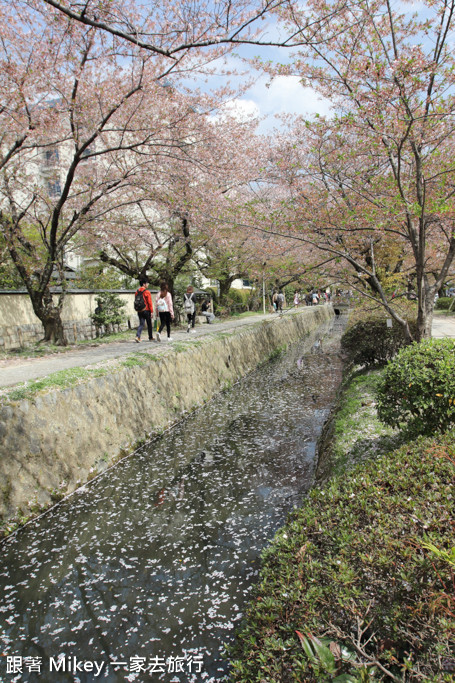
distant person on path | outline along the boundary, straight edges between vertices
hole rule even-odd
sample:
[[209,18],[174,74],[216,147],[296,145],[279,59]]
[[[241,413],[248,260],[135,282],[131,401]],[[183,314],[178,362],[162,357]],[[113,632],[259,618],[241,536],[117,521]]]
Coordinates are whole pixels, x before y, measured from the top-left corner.
[[277,309],[277,297],[278,295],[276,291],[274,289],[272,296],[272,303],[274,311],[278,310]]
[[210,325],[215,318],[214,314],[210,311],[210,301],[207,299],[205,299],[201,307],[201,314],[206,317],[207,323]]
[[312,305],[314,306],[319,304],[319,297],[317,291],[313,291],[312,296]]
[[277,307],[277,312],[282,313],[283,309],[283,305],[285,301],[285,299],[284,295],[280,290],[279,292],[276,299]]
[[95,316],[94,320],[95,328],[95,334],[96,338],[97,338],[103,335],[104,326],[100,323],[100,319],[102,315],[103,311],[103,306],[101,301],[100,301],[94,311]]
[[160,326],[157,335],[157,341],[161,342],[161,333],[165,325],[167,330],[167,340],[172,342],[172,338],[170,335],[170,329],[171,319],[174,320],[174,313],[172,297],[165,282],[162,282],[160,286],[160,291],[157,296],[156,301],[156,306],[160,321]]
[[[146,323],[147,325],[149,341],[153,341],[153,331],[152,322],[153,306],[151,294],[148,288],[149,284],[147,279],[141,278],[139,282],[140,286],[135,294],[134,308],[138,313],[139,321],[139,325],[137,329],[137,334],[135,340],[138,344],[141,340],[141,333]],[[145,308],[141,308],[143,304]]]
[[297,307],[299,306],[300,302],[300,296],[298,291],[295,291],[294,298],[294,306]]
[[189,331],[195,332],[196,304],[196,299],[193,287],[189,285],[185,294],[184,295],[184,310],[187,316],[187,333],[191,332]]

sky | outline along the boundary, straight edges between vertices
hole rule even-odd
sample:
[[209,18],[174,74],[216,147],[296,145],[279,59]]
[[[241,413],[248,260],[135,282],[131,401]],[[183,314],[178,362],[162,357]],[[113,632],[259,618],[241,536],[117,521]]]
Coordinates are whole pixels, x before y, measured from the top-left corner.
[[[280,127],[278,116],[285,114],[297,114],[307,118],[315,114],[330,114],[330,102],[323,98],[310,87],[304,87],[297,76],[280,76],[272,80],[268,75],[263,75],[256,71],[246,63],[245,59],[258,55],[260,49],[246,46],[238,49],[239,57],[230,56],[226,59],[225,68],[232,72],[236,70],[242,75],[230,77],[230,83],[234,86],[248,79],[255,80],[244,94],[228,103],[226,109],[230,112],[236,112],[239,118],[255,116],[260,120],[259,133],[270,133],[275,128]],[[259,55],[265,60],[275,60],[282,63],[289,59],[289,52],[284,49],[262,47]],[[224,79],[218,75],[210,78],[207,87],[215,87],[223,84]],[[223,67],[220,59],[219,66],[221,71]],[[204,88],[203,84],[199,81],[198,85]]]

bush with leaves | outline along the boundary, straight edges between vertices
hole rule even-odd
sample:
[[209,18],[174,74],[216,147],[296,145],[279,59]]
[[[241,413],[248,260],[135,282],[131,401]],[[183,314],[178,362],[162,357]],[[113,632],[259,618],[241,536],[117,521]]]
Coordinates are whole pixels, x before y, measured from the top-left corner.
[[[393,320],[392,327],[388,327],[387,320],[384,316],[372,316],[357,321],[348,328],[342,337],[341,342],[342,351],[346,354],[348,360],[352,365],[370,367],[387,363],[397,354],[400,349],[406,346],[407,342],[404,336],[402,328]],[[409,324],[412,334],[416,331],[416,323],[410,320]]]
[[454,445],[455,431],[434,438],[421,438],[375,460],[371,460],[336,478],[323,488],[312,491],[299,510],[294,511],[285,527],[278,532],[271,546],[264,551],[261,573],[246,612],[245,619],[231,652],[231,681],[238,683],[311,683],[315,682],[360,683],[364,681],[453,682],[455,670],[455,622],[453,548],[455,453]]
[[402,350],[392,362],[388,364],[377,386],[378,416],[384,423],[393,427],[402,427],[409,435],[430,434],[436,431],[444,431],[455,423],[455,339],[446,338],[428,340],[413,344]]
[[106,292],[96,297],[97,307],[96,312],[90,316],[94,325],[98,328],[104,327],[107,334],[119,327],[125,320],[125,315],[123,311],[126,305],[126,304],[117,293],[111,292]]
[[441,297],[436,301],[435,308],[438,310],[455,310],[455,297]]

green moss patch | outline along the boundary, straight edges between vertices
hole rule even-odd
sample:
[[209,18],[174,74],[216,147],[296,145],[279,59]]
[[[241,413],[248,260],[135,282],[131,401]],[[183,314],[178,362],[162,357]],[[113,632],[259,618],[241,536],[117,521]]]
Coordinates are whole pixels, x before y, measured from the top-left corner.
[[455,664],[454,567],[449,560],[454,542],[454,524],[455,432],[435,438],[420,439],[376,460],[371,460],[354,469],[350,474],[338,477],[321,490],[313,490],[301,509],[295,512],[263,555],[263,568],[236,645],[231,654],[233,667],[231,681],[246,683],[262,682],[361,681],[454,681]]

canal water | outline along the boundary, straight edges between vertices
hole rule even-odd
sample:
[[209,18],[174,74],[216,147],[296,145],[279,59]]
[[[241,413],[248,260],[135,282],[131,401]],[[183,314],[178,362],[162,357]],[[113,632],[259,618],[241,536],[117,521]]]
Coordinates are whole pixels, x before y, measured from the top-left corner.
[[48,683],[107,681],[114,683],[126,681],[209,682],[223,680],[228,667],[222,657],[223,643],[231,642],[258,571],[259,554],[312,484],[315,467],[316,441],[332,404],[342,375],[338,346],[343,322],[336,319],[257,370],[159,438],[151,442],[0,545],[0,680]]

